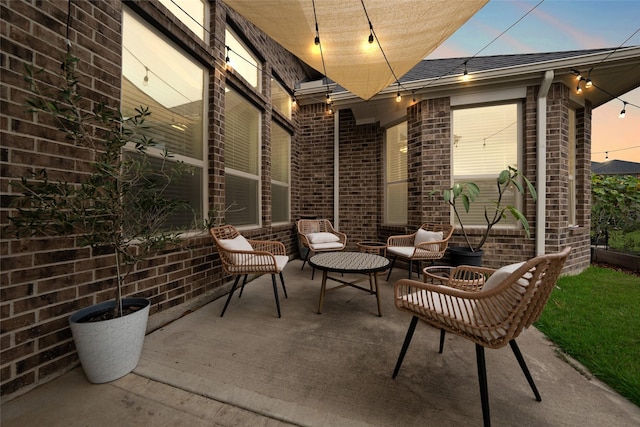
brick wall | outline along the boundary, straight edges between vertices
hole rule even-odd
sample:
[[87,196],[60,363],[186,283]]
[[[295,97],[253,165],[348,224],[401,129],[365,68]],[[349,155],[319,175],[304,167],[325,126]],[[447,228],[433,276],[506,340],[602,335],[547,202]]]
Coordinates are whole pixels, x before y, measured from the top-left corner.
[[[3,234],[0,246],[2,269],[0,276],[0,345],[0,377],[3,401],[10,399],[77,366],[78,362],[67,319],[72,312],[92,304],[113,298],[115,271],[113,255],[76,246],[73,238],[63,237],[14,240]],[[210,2],[210,44],[203,42],[156,0],[124,2],[151,25],[159,29],[186,52],[209,68],[208,107],[208,189],[210,206],[221,208],[224,204],[224,90],[227,78],[263,111],[263,184],[262,227],[242,234],[250,238],[275,239],[285,243],[288,253],[295,255],[297,244],[293,223],[272,228],[270,218],[270,158],[269,130],[273,114],[270,106],[269,79],[272,73],[291,90],[306,75],[300,63],[290,54],[220,2]],[[54,85],[67,47],[65,40],[68,3],[63,1],[11,1],[2,3],[1,101],[0,130],[1,191],[0,225],[6,225],[11,195],[10,181],[29,174],[34,168],[49,167],[51,179],[79,180],[88,167],[87,151],[68,142],[46,117],[36,117],[25,111],[27,95],[23,76],[25,63],[46,69],[39,79]],[[143,296],[152,302],[149,330],[223,294],[228,278],[224,276],[210,236],[204,233],[185,241],[188,249],[161,254],[142,263],[129,278],[124,290],[126,296]],[[93,101],[119,107],[121,90],[121,21],[123,1],[71,2],[70,31],[71,52],[80,58],[81,93]],[[236,76],[228,76],[224,69],[224,31],[227,23],[241,33],[246,44],[263,59],[263,92],[251,91]],[[292,150],[299,151],[297,114],[291,119],[277,118],[292,134]],[[292,166],[292,188],[299,179],[297,163]]]

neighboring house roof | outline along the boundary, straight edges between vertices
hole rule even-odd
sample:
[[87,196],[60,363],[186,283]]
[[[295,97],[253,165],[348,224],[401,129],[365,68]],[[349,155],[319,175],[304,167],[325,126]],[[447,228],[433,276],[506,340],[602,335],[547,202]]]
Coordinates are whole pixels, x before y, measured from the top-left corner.
[[610,160],[605,162],[591,162],[591,167],[592,173],[600,175],[633,175],[640,176],[640,163],[618,160]]

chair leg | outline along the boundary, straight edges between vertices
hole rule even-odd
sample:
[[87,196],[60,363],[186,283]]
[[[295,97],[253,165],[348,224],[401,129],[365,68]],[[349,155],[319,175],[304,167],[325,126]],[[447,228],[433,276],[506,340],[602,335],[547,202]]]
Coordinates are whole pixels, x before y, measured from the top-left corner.
[[402,363],[405,355],[410,343],[418,321],[418,317],[413,316],[406,334],[396,365],[393,372],[392,377],[395,379],[398,373]]
[[413,263],[412,259],[409,259],[409,273],[408,278],[411,279],[412,275]]
[[302,268],[301,266],[301,271],[303,270],[306,263],[308,261],[310,250],[307,250],[306,253],[305,257],[303,261]]
[[394,266],[397,256],[394,256],[391,262],[391,264],[389,268],[389,273],[388,271],[387,279],[385,280],[389,281],[390,276]]
[[228,305],[235,290],[239,281],[241,275],[237,275],[231,290],[229,294],[220,317],[223,317]]
[[239,298],[241,298],[246,282],[247,282],[248,274],[245,274],[243,280],[242,285],[239,294]]
[[271,274],[272,280],[272,282],[274,293],[277,309],[279,319],[281,316],[279,301],[278,292],[276,282],[275,274]]
[[534,394],[537,401],[540,402],[541,400],[541,396],[538,391],[533,379],[528,369],[524,359],[520,351],[518,346],[513,338],[509,343],[516,358]]
[[488,395],[488,389],[485,358],[484,349],[481,345],[477,344],[476,345],[477,366],[480,390],[482,408],[483,416],[483,422],[485,427],[490,427],[490,415]]
[[445,335],[446,333],[444,329],[441,329],[440,332],[439,352],[439,353],[443,353],[444,342],[445,340]]
[[284,292],[285,298],[289,298],[288,297],[286,290],[283,276],[282,271],[279,274],[281,282],[282,287]]

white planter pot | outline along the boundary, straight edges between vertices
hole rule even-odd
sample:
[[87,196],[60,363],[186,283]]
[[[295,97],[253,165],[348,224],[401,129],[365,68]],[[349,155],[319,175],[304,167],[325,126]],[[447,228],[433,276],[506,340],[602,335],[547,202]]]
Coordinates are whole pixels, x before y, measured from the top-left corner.
[[113,309],[115,301],[104,302],[81,310],[70,316],[69,321],[79,358],[88,380],[93,383],[103,383],[112,381],[125,375],[133,370],[137,366],[141,353],[145,335],[150,306],[150,302],[143,298],[128,298],[123,300],[124,307],[139,306],[143,308],[131,314],[110,320],[95,322],[78,323],[78,321],[94,313]]

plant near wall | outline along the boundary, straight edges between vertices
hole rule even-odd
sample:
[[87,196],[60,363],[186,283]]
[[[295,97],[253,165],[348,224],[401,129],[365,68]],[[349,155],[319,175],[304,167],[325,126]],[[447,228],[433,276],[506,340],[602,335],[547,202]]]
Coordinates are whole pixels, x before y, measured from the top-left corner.
[[524,214],[514,206],[504,203],[503,199],[506,192],[512,189],[525,196],[527,189],[533,200],[537,201],[537,193],[531,182],[516,168],[510,166],[506,169],[501,171],[495,179],[495,183],[498,194],[497,199],[491,201],[492,208],[485,207],[484,214],[486,225],[480,239],[477,243],[473,243],[469,237],[463,221],[460,215],[458,203],[462,202],[462,206],[468,214],[472,203],[480,196],[480,187],[475,182],[464,182],[456,183],[450,188],[443,191],[443,199],[451,206],[458,221],[468,249],[471,253],[480,251],[490,234],[493,227],[510,215],[521,223],[528,238],[530,234],[529,224]]
[[595,245],[603,243],[607,246],[610,232],[615,231],[623,234],[619,240],[622,247],[634,245],[632,232],[640,230],[640,179],[633,176],[608,176],[592,174],[591,179],[591,237]]
[[171,217],[179,211],[190,208],[186,201],[166,195],[167,188],[189,170],[184,163],[174,161],[166,150],[152,160],[148,152],[156,143],[144,135],[145,123],[151,114],[147,108],[140,107],[132,117],[124,117],[117,111],[99,102],[90,110],[91,101],[80,94],[79,79],[77,72],[78,58],[68,54],[62,64],[61,85],[52,93],[44,93],[36,76],[42,72],[27,68],[26,79],[32,96],[27,102],[29,110],[37,120],[46,123],[53,122],[74,145],[85,150],[83,155],[90,155],[90,168],[86,173],[79,167],[79,183],[51,179],[52,171],[44,169],[34,170],[32,175],[12,183],[22,194],[12,202],[16,210],[9,218],[8,231],[20,238],[44,236],[75,236],[78,247],[92,247],[100,253],[110,251],[115,255],[116,276],[114,289],[115,307],[113,311],[103,314],[103,319],[123,316],[122,290],[128,276],[139,262],[160,251],[181,244],[181,230],[171,229],[166,226]]

